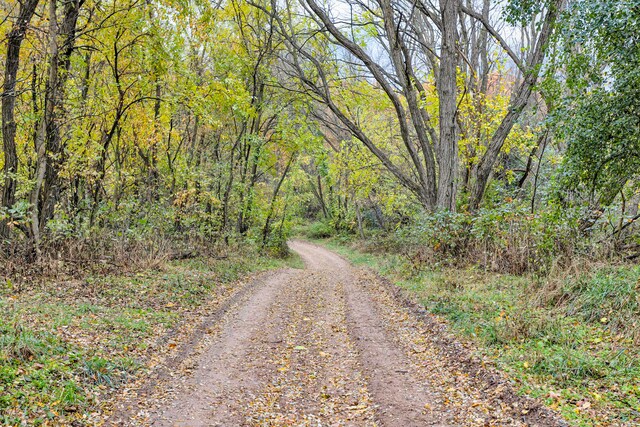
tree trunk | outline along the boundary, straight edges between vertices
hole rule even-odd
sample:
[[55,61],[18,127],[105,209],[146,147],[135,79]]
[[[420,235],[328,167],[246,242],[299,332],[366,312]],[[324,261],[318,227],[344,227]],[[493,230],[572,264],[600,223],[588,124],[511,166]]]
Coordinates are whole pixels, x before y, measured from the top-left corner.
[[[14,115],[16,95],[15,89],[20,57],[21,45],[25,37],[27,28],[36,10],[39,0],[27,0],[21,3],[17,19],[7,37],[7,48],[2,99],[2,126],[4,157],[4,165],[3,169],[4,179],[4,186],[2,196],[2,207],[10,209],[15,202],[15,196],[17,184],[16,176],[18,169],[18,160],[15,142],[16,130],[16,124]],[[6,239],[10,237],[8,222],[0,219],[0,239]]]
[[359,203],[355,203],[356,214],[357,220],[358,229],[360,238],[364,240],[365,236],[363,226],[363,222],[362,215]]
[[319,172],[316,176],[317,180],[318,190],[318,194],[317,194],[323,213],[324,219],[328,219],[329,216],[326,204],[324,198],[322,187],[322,180],[320,175]]
[[296,153],[293,153],[288,161],[284,171],[277,184],[274,190],[271,200],[268,213],[263,227],[262,234],[262,247],[263,249],[266,245],[270,230],[274,212],[274,206],[278,196],[281,187],[296,157]]
[[[46,155],[45,172],[38,206],[40,231],[52,217],[61,192],[59,173],[60,167],[63,162],[64,149],[62,141],[59,115],[62,109],[64,98],[64,89],[69,73],[71,62],[71,56],[75,48],[76,29],[80,8],[85,0],[69,0],[64,3],[64,12],[62,22],[59,27],[57,21],[55,0],[51,0],[50,48],[51,52],[49,79],[47,83],[48,88],[43,119],[45,123],[45,151]],[[62,42],[59,47],[58,37],[62,37]]]
[[439,118],[440,134],[439,143],[437,147],[438,155],[439,176],[436,208],[446,210],[455,211],[456,205],[456,196],[458,161],[458,144],[456,130],[457,91],[456,80],[456,68],[457,58],[456,47],[457,33],[456,29],[459,5],[457,0],[440,0],[442,19],[442,45],[440,58],[439,77],[437,83],[437,88],[439,100]]

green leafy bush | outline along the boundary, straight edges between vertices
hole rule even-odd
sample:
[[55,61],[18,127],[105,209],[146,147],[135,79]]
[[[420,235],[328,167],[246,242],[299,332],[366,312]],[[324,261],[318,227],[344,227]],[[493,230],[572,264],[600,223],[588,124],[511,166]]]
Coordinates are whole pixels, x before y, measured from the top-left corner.
[[572,210],[562,210],[554,207],[537,213],[531,213],[528,207],[514,203],[505,203],[492,209],[483,209],[474,215],[464,213],[438,212],[422,216],[409,226],[400,228],[394,237],[397,241],[408,243],[406,251],[410,258],[416,259],[426,265],[433,261],[449,264],[478,264],[490,270],[514,273],[548,270],[557,258],[570,253],[576,248],[579,233],[577,217]]
[[333,228],[326,222],[317,221],[311,224],[307,230],[307,234],[310,238],[314,239],[325,238],[331,237],[335,232]]

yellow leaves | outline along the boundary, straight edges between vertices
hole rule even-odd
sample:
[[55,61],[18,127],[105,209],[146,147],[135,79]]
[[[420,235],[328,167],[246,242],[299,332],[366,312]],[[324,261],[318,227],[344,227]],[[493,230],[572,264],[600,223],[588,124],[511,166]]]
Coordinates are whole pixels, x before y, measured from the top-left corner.
[[191,210],[197,205],[203,206],[207,204],[211,205],[215,209],[221,206],[221,201],[209,192],[194,188],[183,190],[177,193],[172,204],[182,212],[187,210]]
[[538,128],[524,127],[518,124],[512,130],[505,142],[503,150],[507,154],[511,152],[511,150],[516,149],[523,153],[527,153],[533,149],[536,145],[538,140],[538,133],[542,131]]
[[467,92],[462,88],[466,79],[458,79],[460,89],[459,110],[461,118],[463,132],[460,137],[460,145],[461,153],[471,159],[478,150],[482,153],[491,136],[498,126],[502,119],[506,114],[509,100],[504,82],[498,80],[492,83],[492,87],[487,94]]
[[355,405],[347,407],[348,410],[360,412],[364,411],[368,409],[368,406],[365,404],[358,404],[360,405]]
[[[486,94],[473,92],[463,89],[467,79],[462,73],[458,78],[459,92],[459,109],[461,128],[459,143],[460,155],[468,166],[476,164],[486,151],[489,141],[508,111],[509,101],[509,83],[498,75],[491,75],[489,86]],[[515,125],[511,131],[503,146],[502,152],[509,154],[514,149],[527,154],[534,148],[538,141],[539,129],[526,126]]]

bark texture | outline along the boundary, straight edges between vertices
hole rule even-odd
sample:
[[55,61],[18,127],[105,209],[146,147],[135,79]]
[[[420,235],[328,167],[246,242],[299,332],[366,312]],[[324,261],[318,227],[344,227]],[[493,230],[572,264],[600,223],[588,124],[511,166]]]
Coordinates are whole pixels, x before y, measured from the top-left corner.
[[[20,50],[30,22],[40,0],[25,0],[20,7],[17,19],[7,37],[7,48],[2,99],[2,126],[4,157],[4,165],[3,169],[4,179],[4,186],[2,196],[2,207],[10,209],[15,202],[15,196],[17,183],[16,176],[18,169],[18,161],[15,141],[16,131],[15,113],[16,87],[16,80],[20,62]],[[0,239],[6,239],[10,237],[7,221],[0,221]]]
[[439,75],[437,82],[437,88],[439,100],[439,116],[440,140],[437,148],[438,156],[439,175],[437,205],[438,209],[455,211],[458,163],[458,143],[456,129],[457,92],[456,79],[456,71],[457,55],[456,48],[457,32],[458,0],[440,0],[440,5],[442,17],[442,34]]

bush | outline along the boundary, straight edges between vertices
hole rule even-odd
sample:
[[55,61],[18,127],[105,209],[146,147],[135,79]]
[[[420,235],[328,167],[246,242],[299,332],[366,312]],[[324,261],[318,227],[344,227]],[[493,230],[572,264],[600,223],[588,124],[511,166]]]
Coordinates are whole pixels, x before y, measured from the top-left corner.
[[328,223],[319,221],[311,224],[308,229],[307,233],[310,238],[314,239],[318,239],[331,237],[334,233],[333,229]]
[[494,209],[484,209],[473,215],[465,213],[438,212],[422,216],[411,225],[398,230],[393,238],[405,243],[405,253],[418,269],[420,264],[427,265],[436,262],[452,265],[478,264],[489,270],[517,274],[550,270],[555,260],[574,253],[579,232],[577,222],[572,215],[572,211],[563,211],[553,208],[532,215],[527,207],[508,202]]

